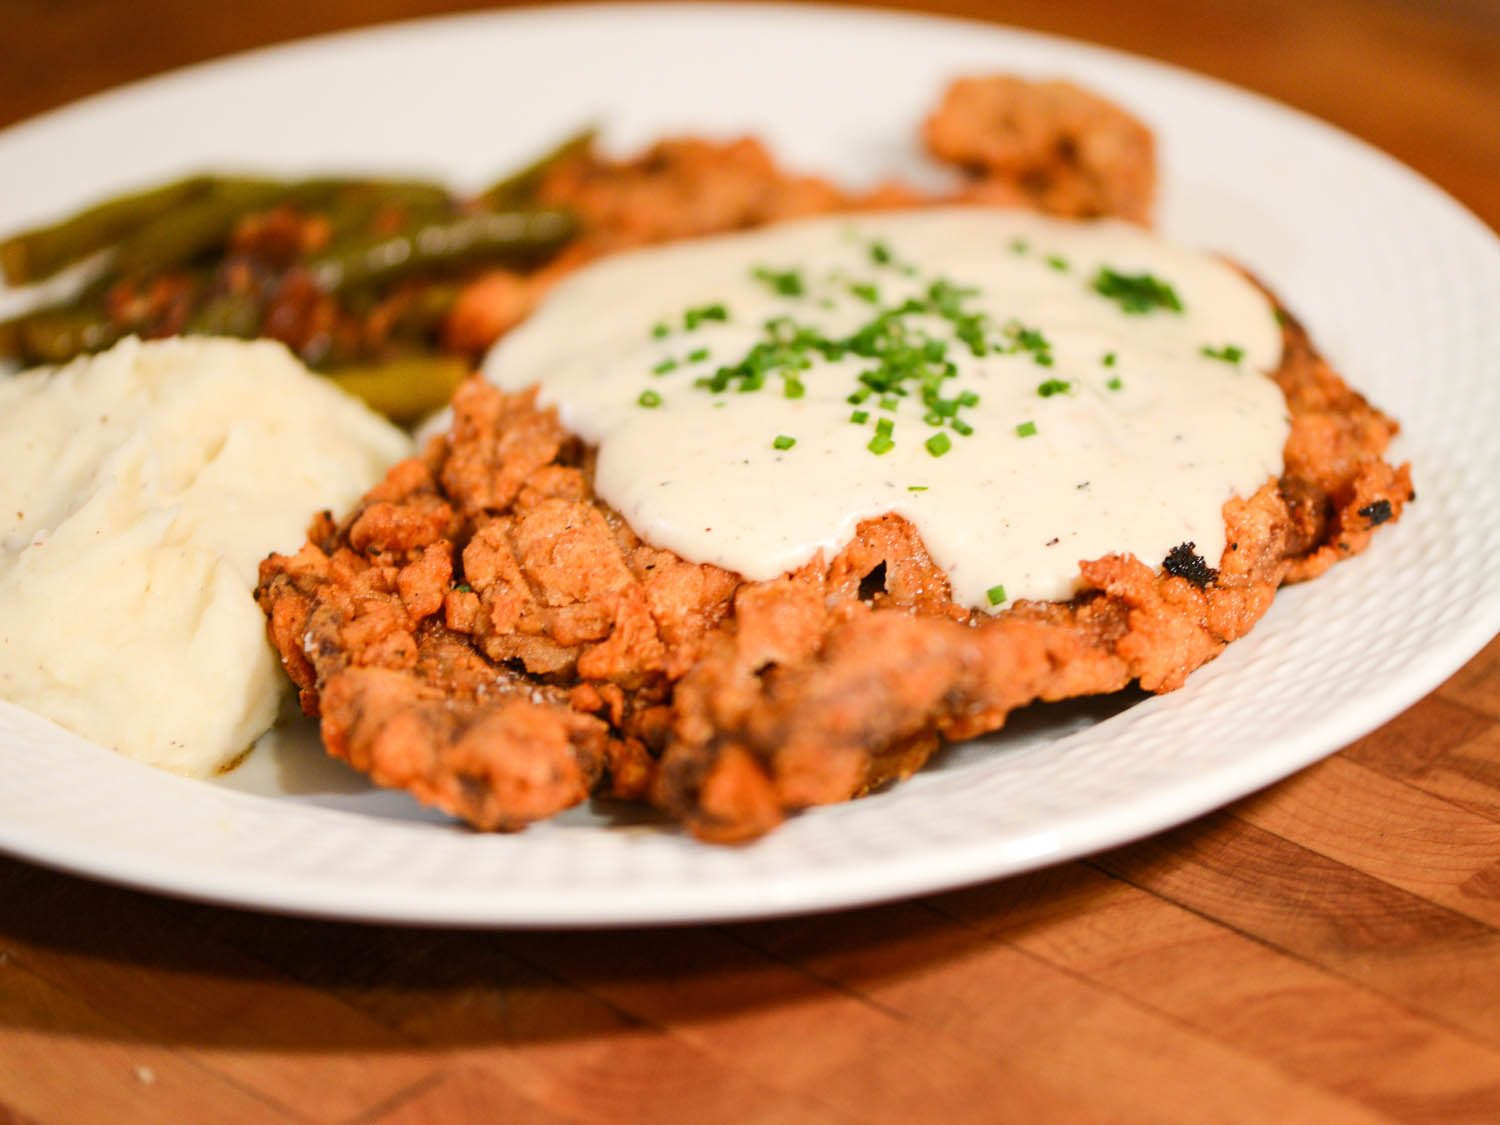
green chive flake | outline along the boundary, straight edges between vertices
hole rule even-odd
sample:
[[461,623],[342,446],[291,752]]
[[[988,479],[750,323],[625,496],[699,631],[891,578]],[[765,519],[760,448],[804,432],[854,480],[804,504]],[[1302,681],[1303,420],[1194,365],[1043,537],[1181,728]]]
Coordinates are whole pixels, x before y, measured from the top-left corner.
[[793,269],[780,271],[765,267],[757,267],[753,272],[752,277],[766,284],[776,295],[793,298],[805,295],[805,283],[800,271]]
[[1184,308],[1179,296],[1171,285],[1148,273],[1131,275],[1118,272],[1108,267],[1100,267],[1089,286],[1096,294],[1117,302],[1126,315],[1143,315],[1159,309],[1180,314]]
[[1015,428],[1016,435],[1023,438],[1033,436],[1037,433],[1037,425],[1032,421],[1027,421],[1017,425]]
[[986,597],[990,605],[995,606],[1002,604],[1007,600],[1007,594],[1003,585],[997,585],[990,588],[986,591]]
[[649,389],[641,392],[637,400],[639,406],[646,408],[655,408],[660,406],[663,400],[661,395],[655,391]]
[[696,330],[702,323],[709,321],[724,322],[728,320],[728,311],[724,305],[718,302],[687,309],[684,313],[683,321],[685,330],[690,331]]
[[794,447],[796,443],[796,439],[787,435],[779,435],[774,438],[772,444],[775,449],[784,451],[789,450]]
[[1209,345],[1203,345],[1199,352],[1205,357],[1232,364],[1238,364],[1244,357],[1244,349],[1234,344],[1227,344],[1220,348],[1215,348]]

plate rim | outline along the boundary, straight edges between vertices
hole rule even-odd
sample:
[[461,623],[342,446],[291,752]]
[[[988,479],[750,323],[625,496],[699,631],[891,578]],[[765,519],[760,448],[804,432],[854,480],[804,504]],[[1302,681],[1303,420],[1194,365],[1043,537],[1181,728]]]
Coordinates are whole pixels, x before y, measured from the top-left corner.
[[[311,883],[277,884],[275,872],[237,873],[235,888],[217,886],[208,871],[144,871],[128,856],[120,868],[89,854],[85,844],[33,839],[0,824],[0,850],[33,862],[124,886],[235,907],[355,921],[482,928],[566,926],[576,928],[712,922],[841,909],[932,892],[1030,870],[1166,830],[1292,774],[1381,725],[1432,690],[1479,652],[1500,627],[1500,595],[1493,596],[1461,621],[1438,648],[1423,650],[1420,675],[1409,678],[1398,695],[1344,707],[1284,744],[1280,754],[1215,771],[1207,789],[1200,777],[1184,777],[1142,796],[1126,820],[1096,823],[1091,834],[1075,825],[1069,847],[995,869],[990,852],[976,843],[959,850],[964,862],[924,874],[902,868],[902,880],[883,874],[874,888],[850,879],[833,891],[802,889],[806,877],[783,882],[775,901],[735,902],[733,896],[665,913],[658,904],[619,904],[611,911],[598,911],[597,901],[560,910],[556,900],[519,910],[516,904],[473,903],[471,889],[449,897],[440,891],[415,911],[404,889],[378,894],[365,887],[330,901],[328,888]],[[1500,251],[1500,242],[1478,216],[1436,184],[1371,143],[1313,115],[1252,90],[1163,61],[1059,35],[956,16],[814,4],[715,2],[685,8],[674,3],[592,3],[553,7],[536,6],[394,20],[242,50],[138,79],[27,118],[0,131],[0,143],[50,127],[67,116],[89,114],[111,100],[143,88],[190,82],[201,73],[254,65],[261,57],[320,51],[351,39],[405,35],[437,25],[505,23],[520,20],[556,21],[590,11],[644,11],[709,18],[750,14],[767,18],[839,16],[872,24],[944,25],[1026,40],[1042,40],[1072,52],[1102,55],[1191,84],[1207,83],[1264,111],[1296,119],[1323,138],[1354,148],[1425,191],[1469,222]],[[219,790],[231,800],[261,801],[265,798]],[[702,894],[700,886],[676,893]]]

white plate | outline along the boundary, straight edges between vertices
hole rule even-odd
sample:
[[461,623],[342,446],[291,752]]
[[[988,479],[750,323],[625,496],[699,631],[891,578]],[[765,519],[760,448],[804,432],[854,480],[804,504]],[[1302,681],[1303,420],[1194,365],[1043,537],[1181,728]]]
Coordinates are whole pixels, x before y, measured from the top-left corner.
[[602,121],[611,145],[631,147],[670,130],[762,134],[787,164],[861,183],[920,170],[916,126],[950,75],[997,70],[1072,77],[1120,100],[1158,130],[1166,175],[1161,223],[1171,235],[1228,251],[1273,283],[1348,377],[1407,425],[1398,453],[1415,461],[1419,503],[1367,553],[1309,586],[1285,590],[1260,628],[1173,695],[1023,716],[1007,734],[965,747],[891,793],[801,816],[755,846],[732,850],[699,845],[667,829],[583,809],[517,836],[479,836],[451,826],[309,754],[267,749],[229,784],[190,783],[123,760],[13,708],[0,708],[0,847],[36,861],[161,891],[247,906],[343,917],[464,924],[615,924],[747,917],[864,903],[1020,871],[1160,830],[1289,774],[1391,718],[1463,664],[1500,626],[1500,315],[1500,246],[1483,226],[1425,181],[1360,142],[1262,99],[1140,59],[1035,35],[948,21],[810,7],[577,7],[438,20],[316,40],[176,73],[59,111],[0,135],[0,231],[50,216],[105,193],[196,167],[411,170],[474,186],[585,121]]

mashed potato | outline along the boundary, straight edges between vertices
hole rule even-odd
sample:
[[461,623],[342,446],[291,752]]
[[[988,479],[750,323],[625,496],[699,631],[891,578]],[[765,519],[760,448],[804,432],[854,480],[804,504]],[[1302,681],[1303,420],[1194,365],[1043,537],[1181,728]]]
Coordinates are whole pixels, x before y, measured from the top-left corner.
[[305,369],[278,343],[183,338],[147,344],[131,339],[96,357],[0,380],[0,696],[136,759],[187,775],[208,776],[232,762],[275,718],[284,683],[252,594],[260,560],[273,550],[296,550],[313,511],[348,507],[410,448],[406,435]]

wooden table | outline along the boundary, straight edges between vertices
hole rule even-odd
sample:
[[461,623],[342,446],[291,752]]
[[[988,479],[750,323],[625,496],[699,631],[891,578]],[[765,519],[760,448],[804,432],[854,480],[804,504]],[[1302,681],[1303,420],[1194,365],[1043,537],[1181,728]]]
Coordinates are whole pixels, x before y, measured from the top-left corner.
[[[465,933],[329,924],[215,909],[118,890],[0,858],[0,1122],[242,1121],[871,1120],[1500,1120],[1500,643],[1494,643],[1448,683],[1388,726],[1289,781],[1181,829],[1087,861],[918,901],[821,917],[692,929],[590,933]],[[1165,0],[1128,6],[1116,0],[953,0],[924,6],[1063,33],[1170,60],[1265,92],[1358,133],[1436,180],[1489,222],[1500,227],[1500,11],[1487,0],[1328,0]],[[269,0],[217,6],[189,0],[0,0],[0,125],[128,79],[253,45],[450,6],[421,0]]]

